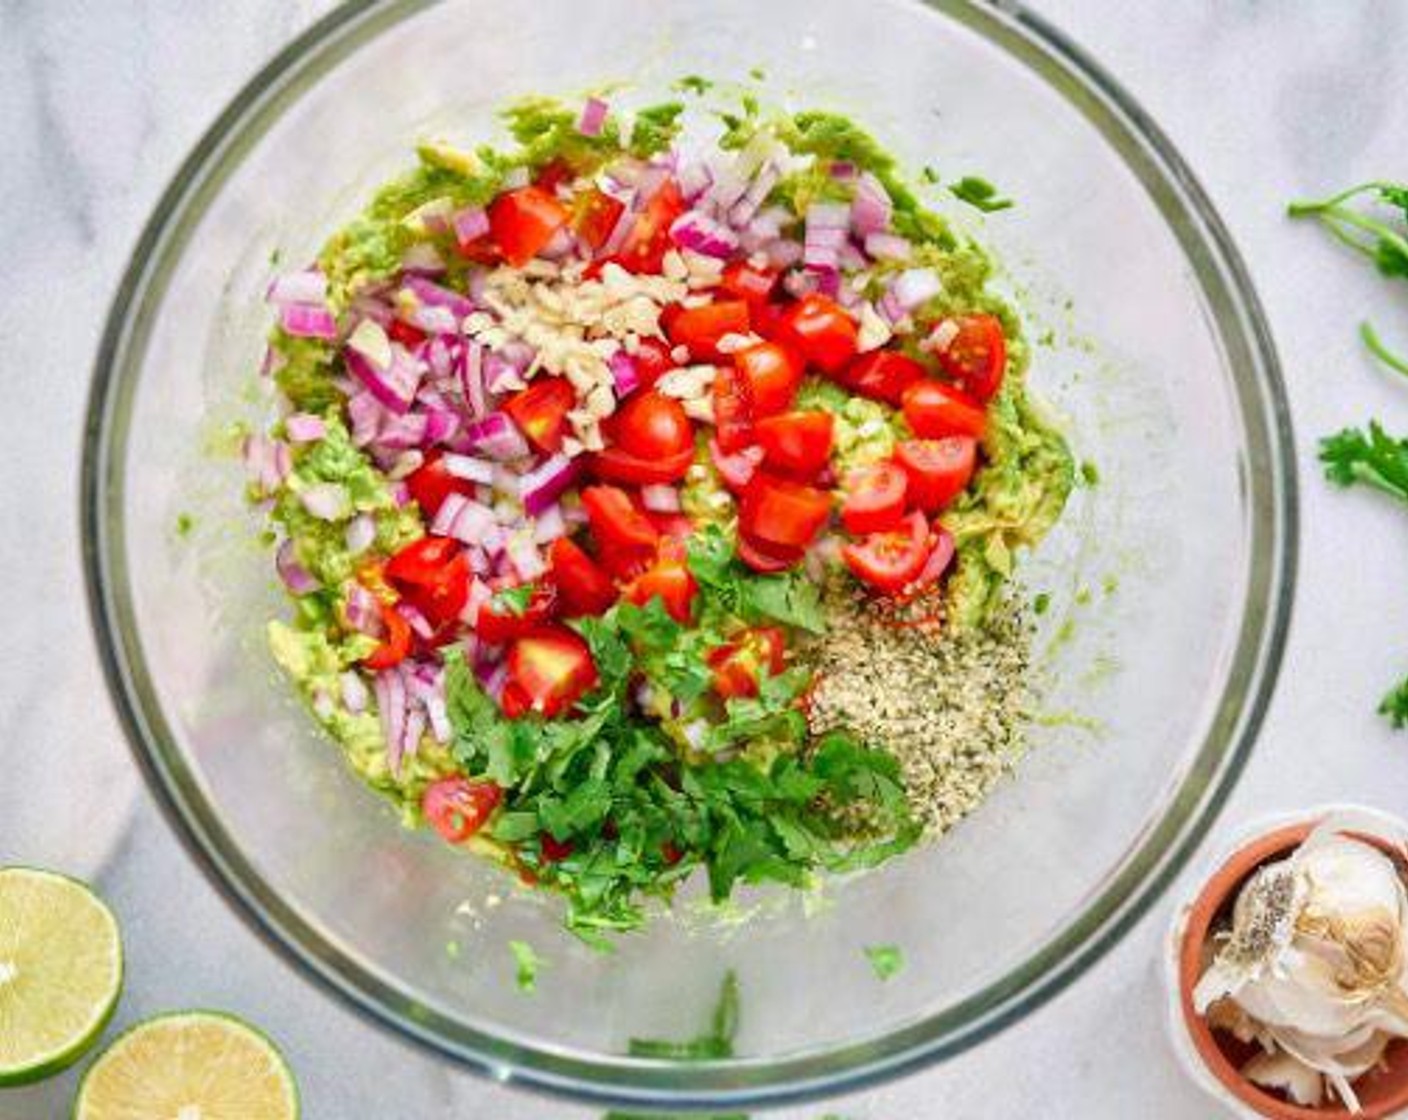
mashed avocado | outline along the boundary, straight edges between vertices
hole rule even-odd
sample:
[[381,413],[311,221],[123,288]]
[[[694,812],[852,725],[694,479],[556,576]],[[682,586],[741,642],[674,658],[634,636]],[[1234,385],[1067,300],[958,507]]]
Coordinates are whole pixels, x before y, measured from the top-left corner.
[[901,413],[883,403],[852,395],[835,383],[815,376],[805,379],[798,394],[796,407],[800,410],[820,410],[831,414],[834,419],[834,434],[837,474],[842,476],[853,467],[871,464],[889,458],[896,442],[910,435]]

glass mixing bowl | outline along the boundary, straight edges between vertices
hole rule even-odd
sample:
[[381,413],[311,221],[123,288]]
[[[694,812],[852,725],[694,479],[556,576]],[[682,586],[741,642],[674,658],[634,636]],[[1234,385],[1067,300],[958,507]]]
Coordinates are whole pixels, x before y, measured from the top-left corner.
[[[140,761],[178,832],[238,910],[312,977],[395,1030],[502,1079],[635,1104],[739,1106],[846,1089],[956,1053],[1027,1013],[1086,971],[1152,903],[1199,841],[1244,763],[1273,683],[1289,610],[1294,551],[1292,444],[1274,353],[1249,283],[1221,226],[1185,166],[1131,100],[1048,26],[1007,4],[719,0],[706,4],[597,0],[588,16],[571,0],[479,0],[439,5],[389,0],[342,7],[281,53],[217,120],[162,199],[117,296],[96,366],[84,470],[84,537],[94,620],[113,693]],[[261,299],[275,252],[296,265],[432,132],[467,141],[492,133],[494,109],[514,94],[577,91],[620,79],[657,94],[682,74],[741,79],[763,67],[766,96],[853,112],[912,167],[990,176],[1018,205],[984,220],[939,191],[935,199],[995,248],[1037,340],[1032,385],[1066,419],[1077,454],[1098,466],[1099,482],[1079,489],[1065,523],[1024,569],[1028,588],[1052,596],[1037,639],[1048,687],[1027,759],[981,810],[941,842],[806,899],[758,890],[723,920],[689,903],[603,956],[560,931],[556,904],[516,889],[498,869],[400,827],[391,810],[355,780],[277,675],[263,644],[263,624],[285,610],[233,457],[211,454],[228,424],[266,408],[252,391],[269,314]],[[738,975],[744,1009],[736,1059],[687,1063],[625,1057],[629,1038],[697,1035],[728,969]],[[551,964],[531,998],[514,986],[509,939],[528,940]],[[879,983],[861,949],[898,944],[907,961],[900,982]]]

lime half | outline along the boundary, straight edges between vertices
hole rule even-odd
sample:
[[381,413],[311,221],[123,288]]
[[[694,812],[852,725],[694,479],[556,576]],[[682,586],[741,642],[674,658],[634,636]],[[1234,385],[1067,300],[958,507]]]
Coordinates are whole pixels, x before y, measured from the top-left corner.
[[25,868],[0,868],[0,1087],[31,1083],[52,1075],[71,1065],[95,1043],[115,1009],[122,985],[122,955],[119,928],[110,910],[83,884],[58,874]]
[[299,1111],[296,1085],[291,1071],[272,1042],[253,1027],[227,1014],[195,1011],[161,1016],[138,1024],[116,1039],[94,1062],[82,1079],[73,1115],[77,1120],[295,1120]]

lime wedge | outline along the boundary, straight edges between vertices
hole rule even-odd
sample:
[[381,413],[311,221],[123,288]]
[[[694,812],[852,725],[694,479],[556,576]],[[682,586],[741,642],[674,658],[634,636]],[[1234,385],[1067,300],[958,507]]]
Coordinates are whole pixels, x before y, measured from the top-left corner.
[[253,1027],[227,1014],[195,1011],[161,1016],[140,1023],[117,1038],[94,1062],[82,1079],[73,1113],[74,1120],[292,1120],[299,1115],[297,1088],[291,1071],[272,1042]]
[[122,986],[122,950],[117,922],[108,908],[83,884],[57,874],[24,868],[0,868],[0,1087],[30,1083],[53,1075],[72,1064],[97,1041],[115,1008]]

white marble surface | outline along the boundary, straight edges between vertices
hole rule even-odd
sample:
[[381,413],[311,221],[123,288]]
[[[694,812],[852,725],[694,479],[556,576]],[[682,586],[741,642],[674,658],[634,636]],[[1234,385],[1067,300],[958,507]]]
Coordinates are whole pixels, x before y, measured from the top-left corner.
[[[241,83],[292,34],[329,7],[327,0],[0,0],[0,256],[8,270],[0,295],[3,366],[0,609],[7,631],[0,650],[0,861],[49,865],[94,878],[119,911],[129,939],[131,972],[118,1023],[178,1005],[227,1006],[266,1025],[297,1067],[309,1117],[517,1117],[598,1115],[481,1081],[365,1025],[292,972],[236,920],[176,844],[135,775],[100,681],[82,598],[77,533],[77,463],[88,372],[103,315],[140,224],[181,157]],[[1408,4],[1400,0],[1191,0],[1185,3],[1032,0],[1034,5],[1095,54],[1170,133],[1215,200],[1252,269],[1284,359],[1299,437],[1304,506],[1300,589],[1286,669],[1257,753],[1209,847],[1252,815],[1332,800],[1360,800],[1408,812],[1408,734],[1393,735],[1371,712],[1377,696],[1408,664],[1407,517],[1372,495],[1332,495],[1316,476],[1312,438],[1373,414],[1408,429],[1408,390],[1369,364],[1355,341],[1352,324],[1369,314],[1400,342],[1408,339],[1408,289],[1393,288],[1281,215],[1285,198],[1381,175],[1403,176],[1408,119]],[[787,1112],[799,1120],[830,1110],[852,1118],[1085,1116],[1188,1120],[1214,1111],[1175,1069],[1165,1040],[1154,959],[1172,903],[1167,900],[1076,988],[984,1047],[942,1067],[852,1099]],[[66,1114],[73,1074],[44,1087],[0,1095],[0,1118],[38,1120]]]

